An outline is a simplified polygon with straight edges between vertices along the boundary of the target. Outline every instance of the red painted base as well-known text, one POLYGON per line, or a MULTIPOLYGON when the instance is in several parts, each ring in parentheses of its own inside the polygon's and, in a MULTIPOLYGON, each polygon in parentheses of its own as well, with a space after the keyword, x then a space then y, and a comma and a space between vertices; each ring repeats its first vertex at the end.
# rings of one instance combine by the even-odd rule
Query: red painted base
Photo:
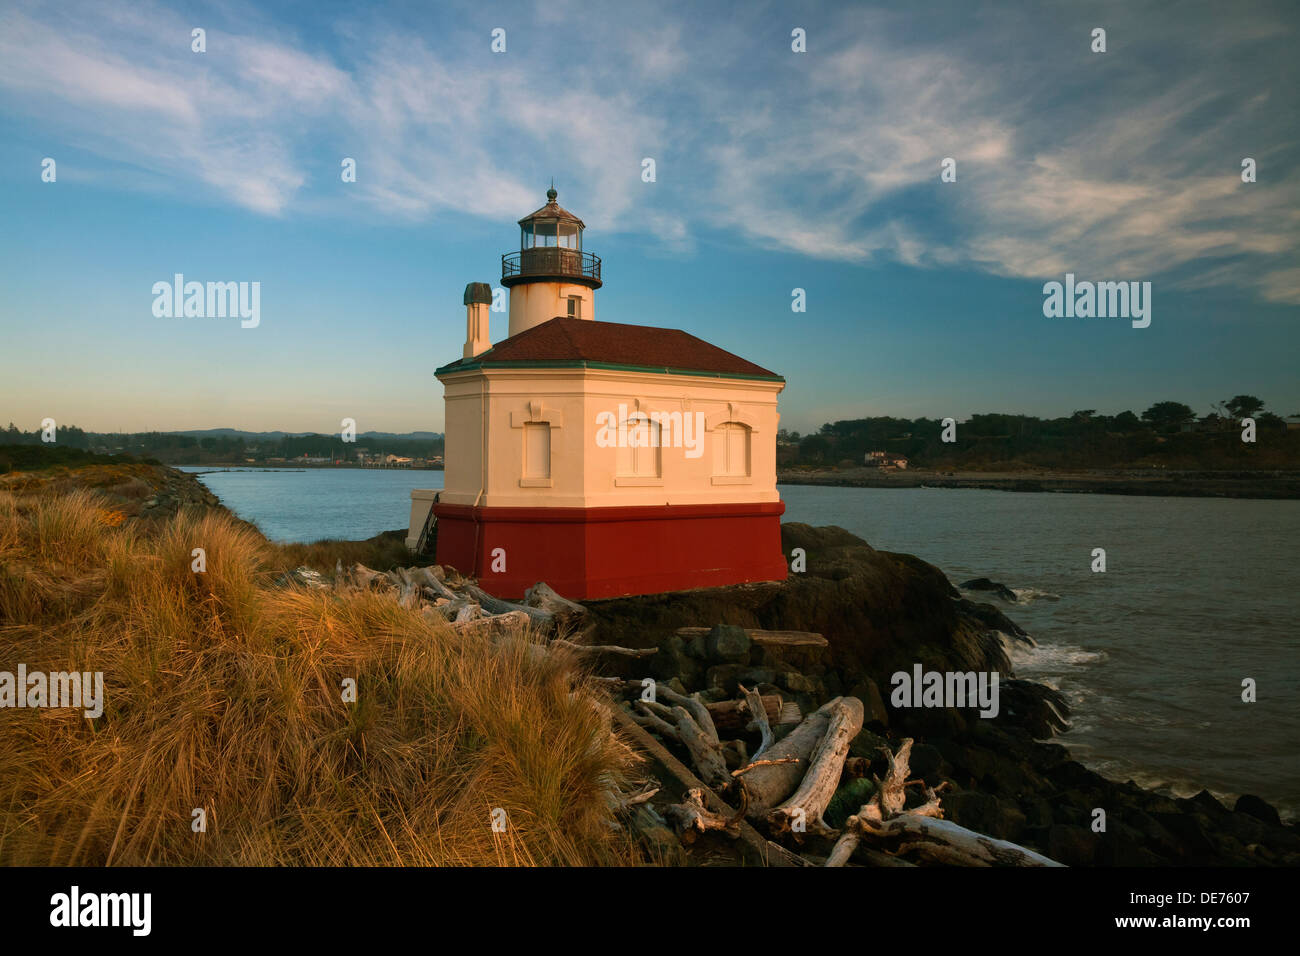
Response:
POLYGON ((785 510, 782 502, 747 504, 593 508, 490 508, 437 504, 437 561, 478 579, 486 591, 502 598, 518 598, 537 581, 544 581, 566 598, 582 600, 785 579, 788 573, 780 542, 780 517, 785 510), (504 549, 504 571, 493 571, 495 549, 504 549))

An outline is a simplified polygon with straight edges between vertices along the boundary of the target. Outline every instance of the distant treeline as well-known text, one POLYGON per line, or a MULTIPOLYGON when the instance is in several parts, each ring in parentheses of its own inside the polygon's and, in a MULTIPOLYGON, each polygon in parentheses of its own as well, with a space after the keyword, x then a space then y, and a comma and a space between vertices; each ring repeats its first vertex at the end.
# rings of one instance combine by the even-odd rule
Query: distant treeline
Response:
POLYGON ((1199 419, 1188 405, 1176 402, 1159 402, 1139 415, 1129 410, 1110 417, 1090 409, 1076 411, 1070 417, 1047 419, 1015 414, 977 414, 956 424, 956 442, 944 442, 942 420, 875 417, 826 423, 816 434, 780 431, 777 462, 784 466, 861 466, 867 453, 879 451, 909 459, 909 466, 936 469, 1103 468, 1158 467, 1185 469, 1300 469, 1300 430, 1288 430, 1286 420, 1263 409, 1264 402, 1252 396, 1239 396, 1216 406, 1216 411, 1199 419), (1248 417, 1256 422, 1256 442, 1243 442, 1241 420, 1248 417))
MULTIPOLYGON (((77 467, 93 464, 119 464, 137 462, 133 456, 97 454, 82 449, 45 444, 0 444, 0 473, 38 470, 56 466, 77 467)), ((145 464, 161 464, 156 459, 146 458, 138 462, 145 464)))
MULTIPOLYGON (((271 458, 293 459, 302 456, 355 460, 359 453, 417 458, 443 455, 443 439, 358 438, 356 442, 344 443, 339 435, 314 434, 255 440, 229 436, 196 437, 167 432, 111 433, 87 432, 75 426, 59 425, 56 432, 56 446, 111 455, 128 455, 154 458, 164 464, 206 464, 263 462, 271 458)), ((12 445, 43 445, 41 431, 23 432, 12 423, 0 435, 0 443, 12 445)))

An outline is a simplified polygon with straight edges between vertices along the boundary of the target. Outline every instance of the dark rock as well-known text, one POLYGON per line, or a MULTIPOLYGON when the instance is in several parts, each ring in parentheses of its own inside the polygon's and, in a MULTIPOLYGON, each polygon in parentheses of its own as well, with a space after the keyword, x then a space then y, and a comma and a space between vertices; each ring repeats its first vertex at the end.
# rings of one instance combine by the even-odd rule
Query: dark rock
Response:
POLYGON ((705 686, 712 690, 717 690, 727 697, 733 696, 737 693, 741 678, 750 669, 744 664, 722 664, 709 667, 705 674, 705 686))
POLYGON ((683 683, 690 687, 698 686, 701 669, 699 663, 688 654, 683 639, 675 635, 669 635, 660 643, 658 653, 649 659, 649 674, 657 680, 667 681, 679 676, 683 683))
POLYGON ((1133 828, 1120 823, 1111 822, 1106 832, 1097 835, 1097 851, 1094 861, 1098 865, 1115 867, 1154 866, 1168 865, 1173 860, 1162 856, 1143 845, 1143 834, 1133 828))
POLYGON ((1243 794, 1237 800, 1234 806, 1234 811, 1239 814, 1246 814, 1262 822, 1276 826, 1281 826, 1281 819, 1276 809, 1259 797, 1248 794, 1243 794))
POLYGON ((1154 814, 1155 819, 1172 834, 1188 861, 1196 863, 1208 862, 1215 857, 1215 847, 1198 818, 1190 814, 1154 814))
POLYGON ((864 709, 864 723, 875 723, 887 728, 889 724, 889 712, 878 687, 872 679, 868 678, 853 687, 849 694, 862 701, 864 709))
POLYGON ((965 790, 942 794, 942 803, 945 817, 965 828, 991 836, 996 836, 1002 821, 1002 811, 998 799, 992 795, 971 790, 965 790))
POLYGON ((1021 806, 1027 827, 1044 828, 1048 827, 1053 823, 1052 808, 1048 801, 1040 797, 1029 797, 1022 800, 1021 806))
POLYGON ((1058 862, 1071 866, 1087 866, 1093 863, 1097 852, 1098 844, 1097 835, 1085 827, 1054 824, 1048 828, 1046 841, 1047 855, 1058 862))
POLYGON ((998 597, 1010 603, 1016 603, 1018 599, 1016 594, 1004 584, 993 581, 985 576, 967 581, 957 586, 962 590, 969 590, 988 591, 993 593, 998 597))
MULTIPOLYGON (((849 756, 864 758, 873 762, 879 761, 882 774, 886 762, 882 758, 881 748, 887 746, 887 740, 868 729, 864 728, 850 741, 849 756)), ((896 748, 890 747, 891 753, 896 748)))
POLYGON ((1222 817, 1229 812, 1215 797, 1206 790, 1202 790, 1190 799, 1190 803, 1212 818, 1222 817))
MULTIPOLYGON (((942 755, 938 749, 928 744, 914 744, 911 752, 910 765, 911 777, 924 779, 928 777, 937 775, 944 763, 942 755)), ((937 781, 930 786, 937 785, 937 781)))
POLYGON ((1048 738, 1069 729, 1068 718, 1070 711, 1067 701, 1060 692, 1041 684, 1028 681, 1007 678, 1000 681, 999 692, 999 713, 994 720, 1000 724, 1009 724, 1027 731, 1034 738, 1048 738))
POLYGON ((751 641, 743 627, 732 625, 718 624, 709 631, 705 641, 705 650, 709 659, 723 662, 748 664, 751 645, 751 641))

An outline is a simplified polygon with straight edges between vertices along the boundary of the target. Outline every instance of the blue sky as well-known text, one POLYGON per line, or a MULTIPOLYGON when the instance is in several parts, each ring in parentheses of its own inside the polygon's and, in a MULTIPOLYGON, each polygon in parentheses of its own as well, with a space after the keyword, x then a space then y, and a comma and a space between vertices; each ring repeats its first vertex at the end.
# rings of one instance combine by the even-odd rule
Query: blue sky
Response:
MULTIPOLYGON (((405 3, 42 4, 6 1, 0 15, 0 416, 31 430, 45 417, 99 431, 220 427, 332 431, 348 416, 363 430, 442 430, 441 390, 432 369, 460 356, 465 330, 461 292, 468 281, 499 283, 500 254, 518 246, 515 220, 539 206, 553 175, 563 204, 587 221, 586 248, 603 257, 606 286, 596 294, 599 320, 680 327, 786 375, 782 425, 805 432, 828 420, 873 415, 956 417, 995 410, 1053 416, 1088 407, 1111 413, 1174 398, 1206 413, 1210 402, 1248 391, 1282 414, 1300 412, 1300 129, 1297 7, 1290 3, 581 4, 405 3), (1152 326, 1134 330, 1125 319, 1045 319, 1041 285, 1069 271, 1081 279, 1152 281, 1152 326), (196 281, 260 281, 262 323, 253 330, 223 318, 155 318, 151 286, 179 272, 196 281), (957 182, 940 183, 942 158, 957 159, 957 182), (1257 160, 1258 182, 1241 182, 1241 158, 1257 160), (340 181, 341 158, 356 158, 357 182, 340 181), (1106 28, 1107 53, 1090 51, 1092 28, 1106 28), (793 288, 806 289, 807 313, 790 312, 793 288), (793 28, 807 30, 807 53, 791 51, 793 28), (206 53, 191 52, 192 28, 206 30, 206 53), (57 181, 41 182, 43 158, 56 159, 57 181), (506 53, 491 52, 493 29, 506 30, 506 53), (657 182, 642 182, 643 158, 655 159, 657 182)), ((493 340, 505 335, 505 314, 493 313, 493 340)))

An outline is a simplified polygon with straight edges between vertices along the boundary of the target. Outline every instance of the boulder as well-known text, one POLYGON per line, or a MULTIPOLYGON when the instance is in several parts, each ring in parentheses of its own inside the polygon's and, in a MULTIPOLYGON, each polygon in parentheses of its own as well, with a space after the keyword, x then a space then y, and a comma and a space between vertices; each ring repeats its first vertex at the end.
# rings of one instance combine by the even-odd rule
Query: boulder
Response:
POLYGON ((1276 809, 1259 797, 1249 794, 1243 794, 1237 800, 1234 806, 1234 811, 1239 814, 1245 814, 1265 823, 1275 826, 1281 826, 1281 819, 1276 809))
POLYGON ((751 642, 743 627, 734 625, 718 624, 710 630, 705 640, 705 652, 709 660, 727 663, 748 663, 750 654, 751 642))

